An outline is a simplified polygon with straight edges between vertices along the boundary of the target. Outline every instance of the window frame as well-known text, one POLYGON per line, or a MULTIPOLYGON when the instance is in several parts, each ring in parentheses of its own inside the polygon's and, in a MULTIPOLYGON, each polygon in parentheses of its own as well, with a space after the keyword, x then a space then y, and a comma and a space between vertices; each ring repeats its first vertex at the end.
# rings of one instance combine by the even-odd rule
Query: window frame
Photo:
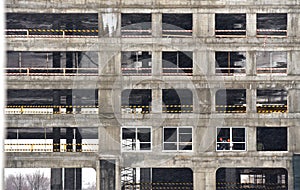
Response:
POLYGON ((243 152, 247 151, 247 127, 238 126, 236 127, 230 127, 225 126, 221 127, 216 127, 216 137, 215 141, 216 143, 215 148, 216 146, 216 152, 243 152), (232 139, 233 139, 232 129, 244 129, 245 135, 245 141, 243 142, 233 142, 231 139, 230 142, 218 142, 218 129, 229 129, 229 138, 232 139), (234 144, 243 144, 245 145, 245 149, 243 150, 234 150, 232 149, 234 144), (218 149, 218 144, 229 144, 229 150, 226 150, 218 149))
POLYGON ((193 143, 193 137, 194 131, 192 126, 165 126, 161 129, 163 129, 163 133, 162 138, 163 141, 162 146, 162 151, 165 152, 193 152, 194 150, 193 143), (166 129, 170 128, 176 128, 177 135, 176 136, 176 142, 166 142, 164 138, 165 130, 166 129), (191 142, 180 142, 179 134, 191 134, 192 140, 191 138, 191 142), (172 143, 172 144, 176 143, 176 150, 166 150, 164 147, 165 143, 166 144, 170 143, 168 144, 172 143), (179 148, 180 144, 190 145, 192 146, 191 150, 182 150, 179 148), (191 133, 179 133, 179 129, 183 129, 183 128, 187 129, 191 129, 191 133))
POLYGON ((247 59, 247 55, 246 51, 215 51, 215 75, 220 76, 231 76, 242 75, 246 75, 247 59), (234 63, 231 62, 231 57, 233 53, 238 53, 241 55, 245 56, 245 62, 244 67, 238 67, 232 66, 230 65, 234 63), (227 55, 227 67, 221 67, 217 60, 217 54, 220 53, 226 53, 227 55), (228 72, 226 72, 222 73, 222 70, 228 70, 228 72), (235 70, 239 70, 242 72, 235 72, 235 70), (233 70, 233 72, 229 72, 232 70, 233 70))
MULTIPOLYGON (((152 126, 122 126, 120 130, 120 146, 121 152, 152 152, 152 147, 153 142, 152 135, 152 126), (135 142, 131 142, 131 145, 136 144, 137 144, 138 136, 138 129, 150 129, 150 142, 142 142, 142 144, 150 144, 150 149, 148 150, 137 149, 137 147, 136 145, 134 150, 128 150, 123 147, 123 129, 135 129, 135 142)), ((141 145, 141 142, 140 143, 141 145)))

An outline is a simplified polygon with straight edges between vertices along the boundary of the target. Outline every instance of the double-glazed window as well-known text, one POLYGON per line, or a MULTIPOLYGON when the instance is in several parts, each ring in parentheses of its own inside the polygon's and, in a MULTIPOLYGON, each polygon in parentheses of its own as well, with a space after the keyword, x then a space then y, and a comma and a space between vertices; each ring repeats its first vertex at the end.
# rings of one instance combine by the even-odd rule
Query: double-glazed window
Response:
POLYGON ((241 74, 245 74, 246 62, 246 52, 215 52, 215 64, 216 74, 219 75, 230 75, 241 74))
POLYGON ((287 72, 287 52, 278 52, 268 51, 265 51, 261 52, 256 52, 256 58, 257 70, 257 74, 286 74, 287 72))
POLYGON ((122 151, 150 151, 151 149, 151 127, 124 127, 120 130, 122 130, 122 140, 121 138, 122 151))
POLYGON ((169 52, 162 52, 162 63, 163 75, 192 75, 193 73, 193 52, 189 51, 182 51, 174 52, 176 51, 171 51, 169 52))
POLYGON ((216 149, 218 151, 227 151, 234 150, 241 151, 246 150, 246 129, 244 128, 235 128, 232 127, 228 128, 217 128, 217 133, 216 138, 217 136, 216 149))
POLYGON ((286 37, 287 35, 287 14, 285 13, 261 13, 257 14, 257 36, 260 37, 269 37, 267 36, 286 37))
POLYGON ((192 130, 193 132, 192 127, 164 127, 163 130, 163 150, 168 151, 193 151, 192 146, 193 140, 192 142, 193 137, 192 130))
POLYGON ((216 14, 215 17, 215 33, 216 37, 242 37, 246 36, 246 14, 216 14))
POLYGON ((125 75, 149 75, 151 74, 152 62, 151 60, 152 54, 151 52, 137 51, 123 51, 125 52, 121 52, 121 62, 122 74, 125 75))

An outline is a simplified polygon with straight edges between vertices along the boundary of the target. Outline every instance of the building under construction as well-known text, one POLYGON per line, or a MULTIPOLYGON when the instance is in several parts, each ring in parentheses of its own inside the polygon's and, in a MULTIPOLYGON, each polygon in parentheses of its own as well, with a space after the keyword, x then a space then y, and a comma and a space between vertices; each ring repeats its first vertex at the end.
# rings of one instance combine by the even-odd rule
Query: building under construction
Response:
POLYGON ((242 189, 295 190, 300 188, 300 0, 183 0, 179 1, 153 0, 6 0, 6 63, 5 70, 7 80, 5 152, 5 168, 51 168, 51 190, 82 190, 82 168, 93 168, 96 172, 96 190, 155 190, 162 189, 183 190, 227 190, 242 189))

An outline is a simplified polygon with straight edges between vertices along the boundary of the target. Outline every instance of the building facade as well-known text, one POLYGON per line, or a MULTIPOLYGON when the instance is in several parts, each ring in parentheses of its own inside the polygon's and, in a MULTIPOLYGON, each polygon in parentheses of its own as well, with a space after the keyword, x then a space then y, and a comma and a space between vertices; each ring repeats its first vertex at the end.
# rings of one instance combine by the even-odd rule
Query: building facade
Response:
POLYGON ((98 190, 125 189, 191 189, 200 190, 243 189, 300 189, 300 83, 300 40, 300 2, 295 0, 196 0, 171 1, 139 0, 72 0, 65 2, 57 0, 6 0, 6 26, 7 60, 6 68, 7 90, 5 155, 7 168, 51 168, 51 189, 81 190, 82 168, 94 168, 97 174, 96 185, 98 190))

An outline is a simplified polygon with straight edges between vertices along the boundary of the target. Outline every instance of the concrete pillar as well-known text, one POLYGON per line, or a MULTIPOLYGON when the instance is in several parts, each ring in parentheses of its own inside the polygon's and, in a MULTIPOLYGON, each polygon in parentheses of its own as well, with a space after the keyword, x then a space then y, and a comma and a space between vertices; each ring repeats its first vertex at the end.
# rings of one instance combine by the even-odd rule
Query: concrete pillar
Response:
POLYGON ((162 141, 163 137, 163 131, 162 127, 158 126, 157 128, 157 126, 153 126, 152 129, 152 152, 161 152, 163 149, 163 145, 162 141))
POLYGON ((300 35, 298 33, 299 29, 299 14, 297 13, 298 14, 293 13, 289 13, 287 16, 287 33, 288 37, 295 37, 300 35))
POLYGON ((256 89, 252 89, 251 87, 253 86, 251 85, 250 89, 246 89, 246 102, 247 106, 246 107, 246 111, 249 113, 256 113, 256 98, 257 94, 256 93, 256 89))
POLYGON ((120 31, 121 22, 120 21, 120 14, 112 12, 107 12, 109 13, 99 13, 98 16, 98 28, 99 32, 98 33, 99 37, 120 37, 121 32, 120 31))
POLYGON ((58 128, 54 127, 53 130, 53 152, 60 152, 60 128, 58 128))
POLYGON ((198 190, 206 190, 205 185, 206 187, 205 182, 206 184, 205 177, 205 173, 203 172, 199 172, 195 171, 193 174, 193 189, 198 190))
POLYGON ((51 168, 51 190, 62 190, 62 169, 60 168, 51 168))
POLYGON ((251 76, 256 75, 256 52, 254 51, 247 51, 246 54, 246 75, 251 76))
POLYGON ((256 29, 257 31, 256 24, 256 13, 247 13, 246 16, 246 33, 248 37, 256 37, 256 29))
POLYGON ((195 50, 193 54, 193 64, 194 62, 193 72, 194 76, 203 75, 208 76, 212 74, 212 67, 214 67, 214 52, 205 50, 195 50))
POLYGON ((210 98, 211 106, 211 111, 212 113, 216 113, 216 92, 220 89, 210 89, 211 95, 211 100, 210 98))
POLYGON ((162 14, 160 13, 152 13, 152 35, 154 38, 158 38, 162 36, 162 14))
POLYGON ((196 93, 193 97, 194 101, 193 103, 194 107, 193 108, 195 113, 207 113, 205 114, 211 113, 211 94, 210 89, 206 88, 199 88, 201 89, 196 89, 197 95, 196 93))
POLYGON ((162 74, 162 51, 153 51, 152 54, 152 75, 155 76, 161 76, 162 74))
POLYGON ((76 168, 75 171, 75 184, 76 190, 81 190, 82 188, 82 168, 76 168))
POLYGON ((64 190, 75 190, 75 168, 65 168, 64 177, 64 190))
POLYGON ((195 28, 195 32, 194 36, 201 37, 213 37, 215 33, 215 14, 195 14, 194 18, 196 19, 193 22, 194 26, 193 31, 195 28))
POLYGON ((299 75, 300 73, 300 51, 291 51, 290 54, 290 56, 288 56, 288 75, 299 75))
POLYGON ((121 60, 120 56, 121 56, 117 48, 113 51, 101 51, 99 54, 100 65, 99 66, 99 74, 102 75, 121 75, 121 65, 120 60, 121 60), (117 69, 118 68, 120 69, 117 69))
POLYGON ((115 160, 100 160, 100 190, 110 190, 116 189, 116 181, 115 160))
POLYGON ((248 127, 246 132, 247 134, 247 151, 256 151, 256 127, 248 127))
POLYGON ((100 161, 96 162, 96 190, 100 190, 100 162, 98 162, 100 161))
POLYGON ((288 112, 291 113, 299 113, 300 111, 300 100, 299 102, 300 95, 300 90, 296 89, 289 89, 288 92, 288 97, 287 101, 288 99, 287 105, 288 103, 288 112))
POLYGON ((112 93, 114 91, 110 90, 106 90, 102 89, 99 92, 99 102, 100 112, 103 113, 113 113, 113 106, 112 102, 113 102, 115 94, 114 96, 112 93))
POLYGON ((157 87, 158 88, 152 88, 152 113, 162 113, 162 103, 163 105, 162 98, 162 91, 161 89, 157 87))

